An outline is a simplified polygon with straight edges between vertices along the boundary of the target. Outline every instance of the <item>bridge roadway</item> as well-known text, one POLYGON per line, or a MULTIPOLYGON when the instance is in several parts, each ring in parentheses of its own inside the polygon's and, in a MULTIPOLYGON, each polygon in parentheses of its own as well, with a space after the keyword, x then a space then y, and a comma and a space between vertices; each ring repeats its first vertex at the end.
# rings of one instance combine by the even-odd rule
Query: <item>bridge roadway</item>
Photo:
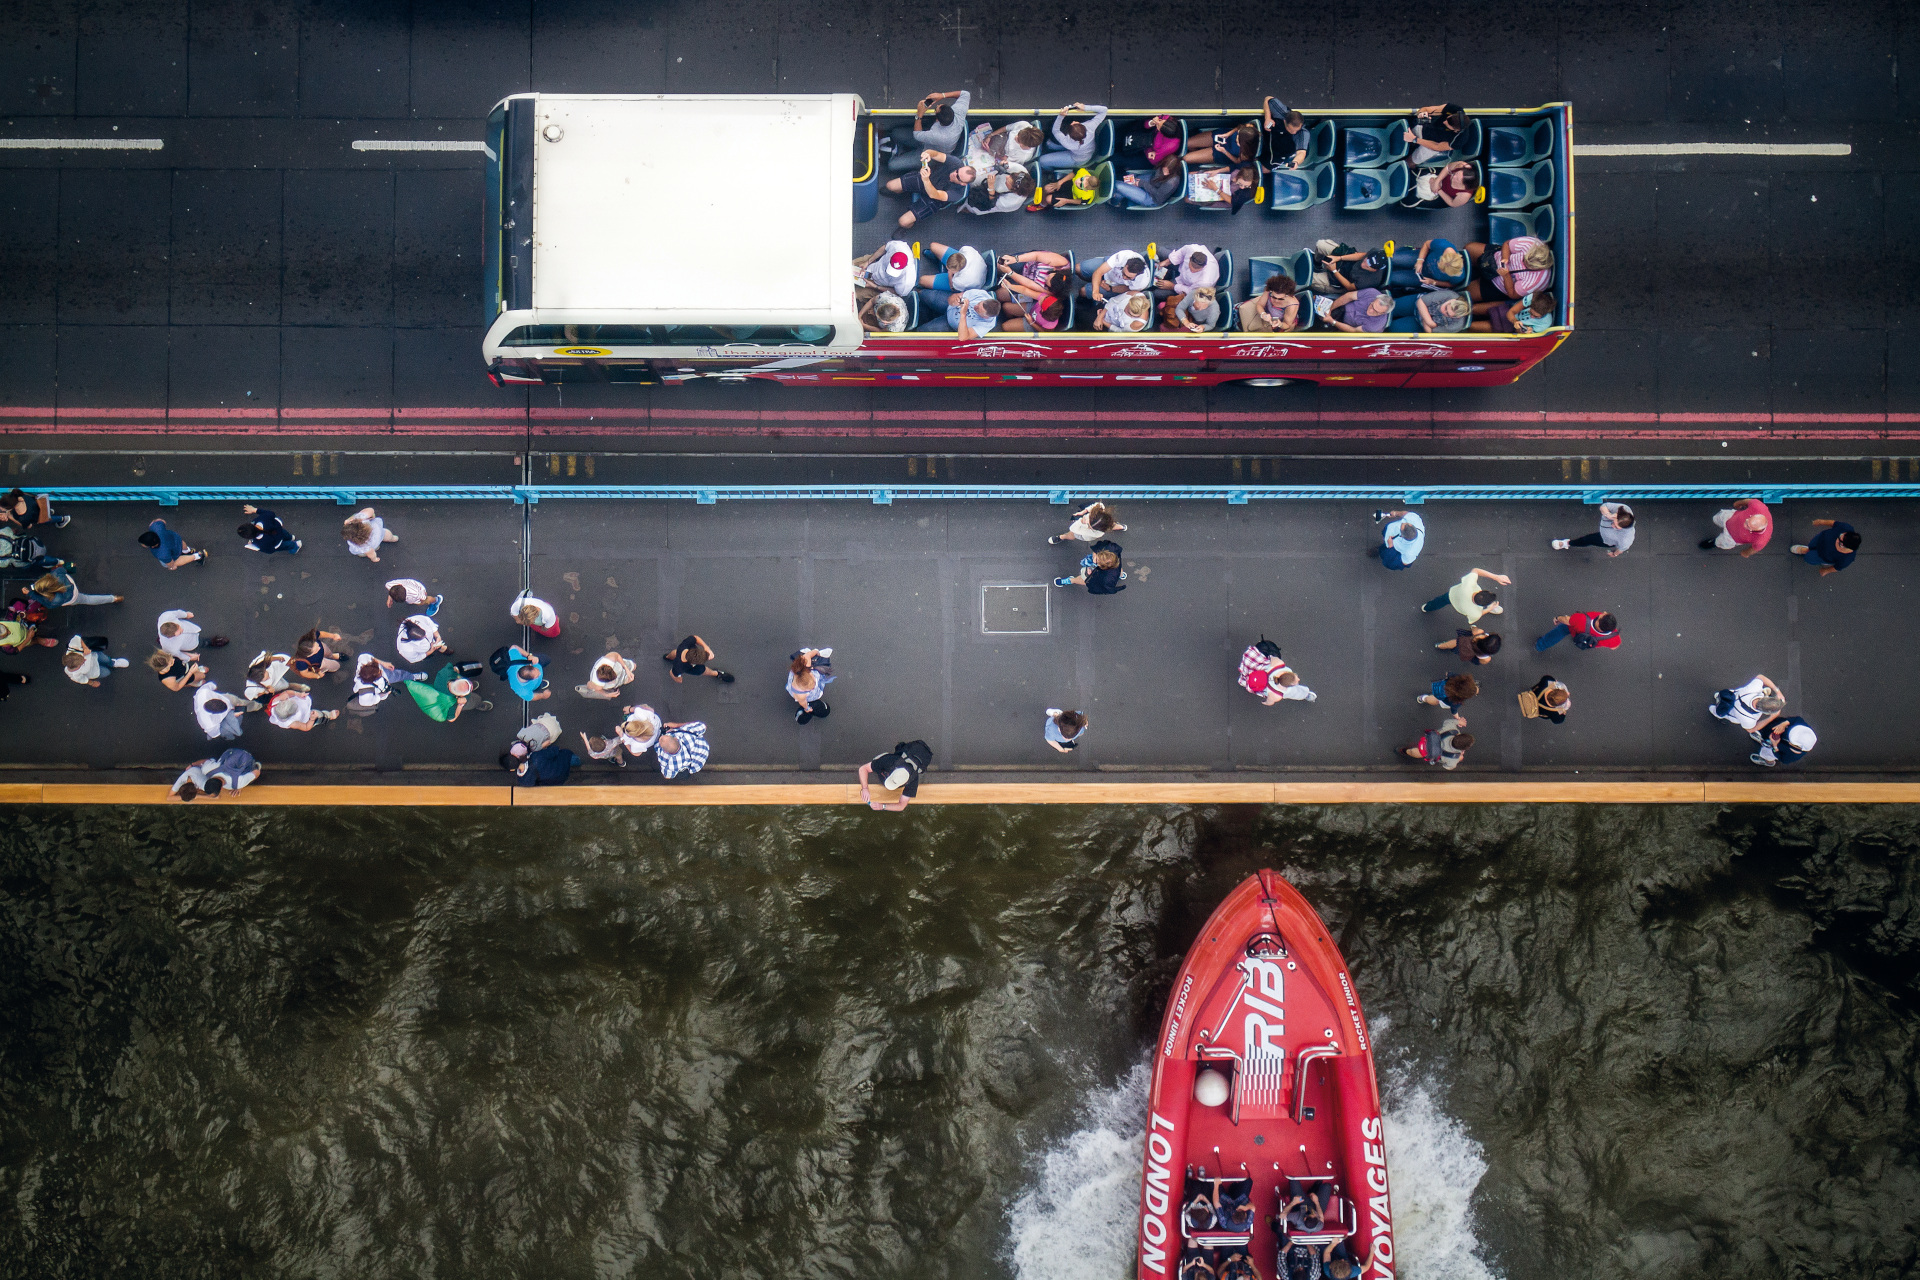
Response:
MULTIPOLYGON (((399 613, 383 607, 387 577, 416 576, 448 597, 438 620, 462 660, 522 638, 506 607, 525 578, 563 614, 563 636, 532 645, 553 660, 553 710, 567 730, 605 731, 616 712, 573 693, 593 657, 614 646, 640 662, 634 693, 672 720, 706 720, 714 750, 704 784, 845 783, 848 769, 906 737, 933 744, 941 782, 1437 782, 1442 774, 1393 754, 1442 718, 1413 697, 1457 665, 1428 646, 1451 635, 1456 616, 1417 608, 1473 566, 1511 575, 1497 629, 1509 641, 1465 711, 1478 743, 1454 779, 1761 781, 1793 773, 1839 781, 1907 779, 1920 759, 1909 709, 1920 701, 1920 674, 1889 654, 1911 623, 1913 501, 1782 503, 1774 545, 1754 560, 1698 551, 1714 502, 1640 502, 1638 544, 1624 557, 1550 551, 1547 539, 1590 531, 1594 510, 1571 501, 1430 504, 1428 549, 1409 571, 1390 573, 1365 554, 1377 535, 1365 502, 1133 502, 1122 509, 1130 590, 1112 598, 1047 587, 1044 634, 985 634, 982 586, 1044 582, 1070 569, 1078 552, 1046 545, 1066 509, 1035 501, 669 503, 572 499, 522 509, 501 501, 416 501, 382 507, 400 539, 376 566, 350 556, 336 533, 344 508, 311 500, 277 507, 307 545, 298 558, 241 551, 228 505, 190 502, 163 513, 192 543, 214 549, 208 564, 165 573, 134 538, 161 509, 134 502, 79 504, 52 546, 75 562, 83 590, 124 592, 125 604, 64 610, 52 633, 106 634, 134 665, 94 691, 64 680, 52 649, 0 659, 35 678, 6 701, 0 783, 155 783, 208 750, 185 695, 166 692, 143 667, 160 610, 183 607, 233 644, 208 655, 217 682, 237 689, 248 659, 319 624, 391 660, 399 613), (1705 713, 1713 690, 1768 673, 1821 732, 1820 748, 1799 767, 1769 775, 1747 763, 1747 739, 1705 713), (1264 707, 1234 685, 1238 652, 1262 633, 1278 642, 1319 701, 1264 707), (781 689, 786 655, 809 643, 836 649, 831 718, 800 728, 781 689), (1848 518, 1866 538, 1855 567, 1824 580, 1785 550, 1819 516, 1848 518), (1617 652, 1531 651, 1555 613, 1611 608, 1626 636, 1617 652), (706 635, 739 682, 669 681, 658 654, 689 630, 706 635), (1565 726, 1521 720, 1514 695, 1547 671, 1569 682, 1576 705, 1565 726), (1062 757, 1041 741, 1043 708, 1077 706, 1092 718, 1083 750, 1062 757)), ((365 719, 347 717, 300 735, 249 716, 243 740, 280 783, 500 784, 495 758, 523 722, 523 708, 490 672, 483 680, 496 709, 446 726, 427 721, 402 694, 365 719)), ((578 782, 663 787, 649 762, 623 771, 590 765, 578 782)), ((343 706, 349 691, 341 675, 316 688, 320 707, 343 706)))

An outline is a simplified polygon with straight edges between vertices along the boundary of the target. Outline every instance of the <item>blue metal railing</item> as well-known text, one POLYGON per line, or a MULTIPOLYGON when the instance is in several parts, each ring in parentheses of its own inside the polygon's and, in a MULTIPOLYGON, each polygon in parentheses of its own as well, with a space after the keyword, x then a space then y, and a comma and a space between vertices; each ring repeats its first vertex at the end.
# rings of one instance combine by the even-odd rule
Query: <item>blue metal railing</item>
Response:
POLYGON ((1743 485, 1381 486, 1141 486, 1137 485, 999 486, 932 485, 630 486, 381 486, 282 488, 164 486, 95 488, 69 487, 40 490, 58 502, 150 502, 164 507, 199 501, 248 502, 329 501, 344 506, 364 503, 490 499, 525 504, 568 499, 719 502, 742 500, 812 501, 862 500, 881 505, 914 500, 1043 500, 1057 506, 1090 499, 1149 501, 1221 501, 1238 506, 1257 500, 1347 500, 1415 506, 1438 501, 1576 501, 1591 505, 1605 501, 1718 500, 1758 497, 1769 503, 1801 499, 1920 499, 1920 484, 1758 484, 1743 485))

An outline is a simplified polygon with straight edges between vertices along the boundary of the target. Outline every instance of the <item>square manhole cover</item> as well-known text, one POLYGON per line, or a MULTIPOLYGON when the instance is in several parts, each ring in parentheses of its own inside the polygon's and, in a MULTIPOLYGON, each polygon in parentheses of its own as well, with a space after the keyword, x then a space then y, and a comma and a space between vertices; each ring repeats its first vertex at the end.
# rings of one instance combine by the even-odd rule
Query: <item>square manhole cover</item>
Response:
POLYGON ((987 584, 982 587, 982 630, 988 634, 1047 634, 1050 630, 1050 600, 1047 586, 1043 584, 987 584))

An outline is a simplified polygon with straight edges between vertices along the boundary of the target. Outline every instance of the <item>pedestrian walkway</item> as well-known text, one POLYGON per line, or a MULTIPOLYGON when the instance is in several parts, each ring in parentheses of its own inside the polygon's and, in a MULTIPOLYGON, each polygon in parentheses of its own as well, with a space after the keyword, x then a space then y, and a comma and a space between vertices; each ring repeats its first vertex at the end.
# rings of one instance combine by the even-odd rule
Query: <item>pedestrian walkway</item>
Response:
MULTIPOLYGON (((617 648, 640 665, 627 699, 650 702, 667 721, 704 720, 713 754, 700 783, 833 782, 901 739, 924 738, 936 749, 934 782, 1171 780, 1167 774, 1268 773, 1304 781, 1438 775, 1396 753, 1445 717, 1414 699, 1459 663, 1431 646, 1451 636, 1458 615, 1418 608, 1475 566, 1508 576, 1503 613, 1480 621, 1508 640, 1462 711, 1477 742, 1453 780, 1523 773, 1542 778, 1901 778, 1915 771, 1920 739, 1903 710, 1920 699, 1920 674, 1886 654, 1907 623, 1916 558, 1904 536, 1920 505, 1907 500, 1781 503, 1773 545, 1753 560, 1698 550, 1716 502, 1635 502, 1639 535, 1629 555, 1551 551, 1549 539, 1590 524, 1593 509, 1572 502, 1428 503, 1425 551, 1411 568, 1391 573, 1365 554, 1379 539, 1367 502, 1121 502, 1128 590, 1105 598, 1042 585, 1072 570, 1083 547, 1049 547, 1064 508, 1037 501, 695 503, 575 499, 522 508, 503 501, 382 502, 379 513, 400 537, 374 566, 349 554, 337 533, 344 508, 311 500, 275 508, 306 544, 299 557, 242 551, 235 506, 188 502, 164 513, 210 561, 166 573, 135 539, 160 509, 133 502, 72 504, 73 524, 48 538, 89 591, 125 593, 126 603, 57 613, 45 634, 105 635, 136 664, 95 690, 62 679, 56 650, 0 656, 0 668, 34 675, 5 702, 4 781, 150 781, 210 752, 185 695, 166 692, 141 665, 160 611, 182 607, 233 644, 206 657, 222 689, 239 689, 244 663, 317 625, 390 660, 401 611, 385 607, 384 581, 413 576, 447 599, 435 619, 462 662, 525 639, 506 611, 525 580, 562 615, 559 639, 531 638, 559 692, 534 709, 558 715, 569 743, 611 729, 619 705, 576 696, 593 658, 617 648), (1820 731, 1819 749, 1794 769, 1755 769, 1746 737, 1706 712, 1715 691, 1764 672, 1820 731), (1265 706, 1234 683, 1240 653, 1264 633, 1319 699, 1265 706), (834 648, 833 717, 797 727, 783 684, 789 654, 806 645, 834 648), (1866 538, 1857 565, 1828 579, 1786 552, 1822 516, 1848 519, 1866 538), (1610 609, 1625 638, 1618 651, 1532 650, 1557 614, 1610 609), (690 631, 703 635, 738 682, 670 681, 659 655, 690 631), (1562 726, 1521 718, 1515 696, 1549 671, 1572 687, 1575 709, 1562 726), (1077 707, 1091 718, 1079 751, 1063 757, 1039 733, 1047 706, 1077 707)), ((496 710, 438 725, 400 699, 300 734, 249 716, 241 743, 266 765, 266 781, 500 782, 496 759, 520 726, 524 706, 489 672, 481 681, 496 710)), ((588 763, 576 783, 663 786, 650 759, 624 770, 588 763)), ((317 708, 346 704, 345 672, 315 683, 317 708)), ((26 575, 5 575, 10 598, 26 575)))

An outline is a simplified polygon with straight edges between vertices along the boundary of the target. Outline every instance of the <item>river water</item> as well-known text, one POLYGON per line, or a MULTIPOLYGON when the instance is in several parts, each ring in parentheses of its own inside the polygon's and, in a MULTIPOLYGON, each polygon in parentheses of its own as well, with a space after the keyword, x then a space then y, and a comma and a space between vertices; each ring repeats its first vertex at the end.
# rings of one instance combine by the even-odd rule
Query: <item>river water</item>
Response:
POLYGON ((1129 1274, 1147 1048, 1181 952, 1220 896, 1255 867, 1273 865, 1300 886, 1338 933, 1380 1041, 1402 1275, 1415 1278, 1905 1276, 1919 1264, 1917 811, 1891 808, 1363 807, 1250 809, 941 808, 888 816, 846 809, 471 810, 9 809, 0 842, 0 1276, 570 1276, 1115 1280, 1129 1274))

